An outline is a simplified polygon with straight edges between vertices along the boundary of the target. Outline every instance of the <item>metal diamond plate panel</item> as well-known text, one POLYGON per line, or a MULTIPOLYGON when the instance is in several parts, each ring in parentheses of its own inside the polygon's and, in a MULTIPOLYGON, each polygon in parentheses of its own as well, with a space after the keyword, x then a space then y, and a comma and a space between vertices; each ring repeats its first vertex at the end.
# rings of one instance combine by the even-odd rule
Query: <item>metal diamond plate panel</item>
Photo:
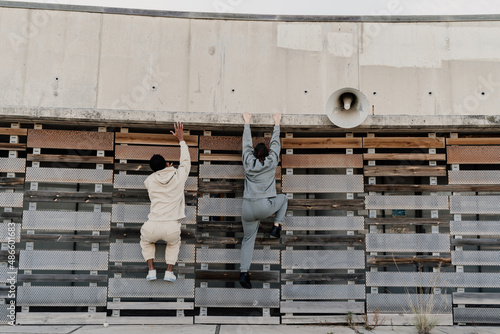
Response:
MULTIPOLYGON (((227 150, 236 151, 242 151, 242 139, 240 136, 236 137, 222 136, 199 136, 199 148, 203 150, 222 150, 229 151, 227 150)), ((271 137, 252 137, 254 147, 257 143, 265 143, 269 145, 271 137)))
POLYGON ((18 306, 106 306, 107 298, 107 294, 106 287, 68 287, 29 286, 18 286, 17 303, 18 306))
POLYGON ((342 250, 284 250, 282 253, 282 269, 365 269, 365 252, 361 250, 350 250, 346 251, 342 250))
POLYGON ((18 173, 24 173, 25 171, 26 160, 25 159, 17 158, 0 158, 0 172, 7 173, 11 172, 18 173))
POLYGON ((500 266, 500 251, 454 251, 451 253, 452 261, 452 265, 468 265, 475 266, 479 265, 484 266, 500 266))
POLYGON ((199 169, 199 178, 221 179, 245 179, 244 169, 242 165, 208 165, 200 164, 199 169))
POLYGON ((113 183, 113 170, 84 169, 64 168, 39 168, 27 167, 26 172, 26 182, 44 182, 67 183, 78 183, 101 184, 109 184, 113 183))
POLYGON ((31 210, 23 212, 23 228, 27 230, 47 230, 70 231, 105 231, 109 230, 110 224, 111 214, 104 212, 85 212, 81 211, 77 212, 69 211, 35 211, 31 210))
MULTIPOLYGON (((196 253, 196 263, 232 263, 236 264, 240 263, 240 256, 241 252, 240 249, 198 249, 196 253)), ((255 250, 253 256, 252 263, 265 264, 280 264, 280 250, 255 250)))
MULTIPOLYGON (((144 182, 149 175, 132 175, 114 174, 114 188, 121 189, 146 189, 144 182)), ((190 191, 196 191, 197 189, 198 179, 195 177, 188 177, 188 178, 185 184, 185 190, 190 191)))
POLYGON ((283 225, 283 230, 307 230, 305 231, 316 230, 342 231, 351 230, 364 230, 364 217, 358 216, 349 217, 329 216, 286 216, 283 225))
MULTIPOLYGON (((150 205, 116 204, 112 204, 112 222, 131 223, 143 223, 148 220, 148 216, 150 212, 150 205)), ((179 222, 186 224, 192 224, 196 223, 196 206, 186 206, 185 211, 186 217, 179 222)))
MULTIPOLYGON (((168 282, 161 279, 158 279, 154 281, 148 281, 144 278, 109 278, 109 297, 151 298, 194 298, 194 279, 179 279, 174 283, 168 282)), ((162 274, 160 272, 160 278, 162 274)))
POLYGON ((258 289, 224 288, 196 288, 195 297, 195 307, 240 307, 259 308, 263 307, 278 308, 280 300, 279 295, 279 289, 258 289))
POLYGON ((374 252, 450 252, 450 236, 447 234, 366 234, 366 250, 374 252))
POLYGON ((448 173, 449 184, 470 184, 474 185, 479 184, 500 184, 500 171, 453 171, 449 170, 448 173))
POLYGON ((282 175, 282 182, 283 192, 288 193, 346 193, 344 192, 358 193, 364 191, 363 180, 363 175, 282 175))
MULTIPOLYGON (((180 161, 180 147, 150 146, 134 146, 116 145, 115 148, 115 159, 136 160, 149 161, 152 156, 156 154, 162 155, 167 161, 176 162, 180 161)), ((192 162, 198 162, 198 148, 189 148, 190 157, 192 162)))
POLYGON ((500 235, 500 221, 450 221, 450 233, 454 235, 500 235))
POLYGON ((68 251, 58 250, 54 251, 44 250, 32 250, 34 251, 21 250, 19 258, 19 269, 58 270, 108 270, 108 252, 94 251, 68 251))
POLYGON ((10 321, 12 321, 6 316, 10 313, 9 312, 7 308, 8 306, 7 304, 4 304, 0 305, 0 324, 6 324, 10 321))
POLYGON ((27 147, 48 148, 71 149, 84 150, 113 150, 114 134, 110 132, 72 131, 60 130, 50 130, 28 129, 27 147))
POLYGON ((241 216, 242 204, 243 198, 207 198, 203 197, 198 199, 198 216, 241 216))
POLYGON ((396 313, 413 314, 413 309, 423 309, 432 314, 447 314, 452 313, 452 300, 451 295, 441 294, 413 294, 406 293, 402 294, 367 294, 366 297, 367 312, 373 312, 378 311, 382 313, 396 313))
POLYGON ((0 193, 0 207, 22 207, 23 205, 23 193, 0 193))
POLYGON ((498 325, 500 322, 500 308, 474 308, 469 307, 465 308, 454 308, 454 323, 462 323, 485 324, 493 324, 498 325))
POLYGON ((498 164, 500 160, 500 146, 447 146, 447 164, 498 164))
POLYGON ((500 201, 500 196, 450 196, 450 213, 457 214, 500 214, 500 207, 498 204, 500 201))
POLYGON ((12 270, 8 269, 7 265, 2 265, 4 266, 0 266, 0 283, 7 283, 7 280, 13 278, 14 278, 14 282, 18 280, 16 279, 17 273, 17 268, 16 270, 12 270))
POLYGON ((370 195, 365 197, 365 201, 366 209, 393 209, 420 210, 427 209, 431 210, 444 209, 448 209, 448 196, 423 196, 403 195, 399 196, 377 195, 370 195))
POLYGON ((335 155, 329 154, 286 154, 282 156, 282 167, 285 168, 363 168, 363 158, 361 154, 349 154, 343 155, 339 154, 335 155))
POLYGON ((0 223, 0 242, 8 242, 13 239, 17 242, 20 242, 21 232, 21 224, 17 223, 14 223, 14 228, 12 224, 13 223, 0 223))
POLYGON ((282 285, 282 299, 307 300, 334 300, 357 299, 365 299, 365 285, 314 285, 282 285))
POLYGON ((491 288, 500 287, 500 276, 496 273, 460 273, 444 272, 436 273, 426 272, 422 273, 412 272, 366 272, 366 286, 373 286, 398 287, 464 287, 491 288))
MULTIPOLYGON (((110 252, 109 261, 114 262, 144 262, 139 243, 111 243, 110 246, 110 252)), ((191 263, 195 263, 195 245, 181 244, 179 255, 178 262, 191 263)), ((156 256, 155 261, 164 262, 165 260, 165 244, 156 244, 156 256)))

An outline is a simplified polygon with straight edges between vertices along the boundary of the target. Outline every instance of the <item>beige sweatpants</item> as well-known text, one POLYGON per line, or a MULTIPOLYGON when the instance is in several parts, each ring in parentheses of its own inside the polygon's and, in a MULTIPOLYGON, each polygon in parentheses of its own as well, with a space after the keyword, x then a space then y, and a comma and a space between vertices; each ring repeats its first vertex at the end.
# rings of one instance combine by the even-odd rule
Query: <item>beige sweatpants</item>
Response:
POLYGON ((155 249, 156 251, 155 243, 159 240, 163 240, 166 242, 165 257, 166 263, 174 265, 177 261, 181 242, 181 226, 180 222, 176 220, 177 221, 170 221, 156 222, 146 221, 141 228, 141 234, 140 243, 142 250, 142 254, 145 261, 155 258, 155 249))

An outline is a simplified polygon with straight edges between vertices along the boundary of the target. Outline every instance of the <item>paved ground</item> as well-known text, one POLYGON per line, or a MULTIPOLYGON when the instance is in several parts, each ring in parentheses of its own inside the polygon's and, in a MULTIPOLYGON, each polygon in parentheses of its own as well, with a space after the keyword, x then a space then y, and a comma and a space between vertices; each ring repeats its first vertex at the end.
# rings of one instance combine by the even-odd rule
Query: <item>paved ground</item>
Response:
MULTIPOLYGON (((106 327, 102 326, 89 325, 83 326, 14 326, 0 325, 0 333, 54 334, 161 334, 167 333, 169 334, 306 334, 355 334, 354 330, 344 326, 306 326, 284 325, 146 325, 142 326, 136 325, 110 325, 106 327)), ((438 326, 431 332, 434 334, 500 334, 500 327, 444 326, 438 326)), ((361 329, 359 331, 366 334, 416 334, 415 328, 408 326, 385 326, 378 327, 372 331, 368 331, 361 329)))

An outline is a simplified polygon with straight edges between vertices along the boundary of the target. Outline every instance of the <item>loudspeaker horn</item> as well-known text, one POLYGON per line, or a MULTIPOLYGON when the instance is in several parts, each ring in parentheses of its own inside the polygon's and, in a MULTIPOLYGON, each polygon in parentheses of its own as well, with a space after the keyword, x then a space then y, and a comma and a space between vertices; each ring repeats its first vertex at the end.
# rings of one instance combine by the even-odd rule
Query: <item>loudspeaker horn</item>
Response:
POLYGON ((346 87, 338 90, 331 94, 326 104, 326 113, 331 122, 342 128, 352 128, 358 126, 365 120, 369 113, 369 102, 365 95, 355 88, 346 87))

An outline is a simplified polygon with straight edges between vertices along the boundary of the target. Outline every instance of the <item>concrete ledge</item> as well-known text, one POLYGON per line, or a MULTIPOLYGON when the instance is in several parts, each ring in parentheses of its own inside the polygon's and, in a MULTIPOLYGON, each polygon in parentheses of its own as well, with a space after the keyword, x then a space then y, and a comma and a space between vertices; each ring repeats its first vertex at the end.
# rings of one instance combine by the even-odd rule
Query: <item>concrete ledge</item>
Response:
MULTIPOLYGON (((0 107, 0 121, 9 122, 13 121, 28 122, 79 124, 79 125, 134 126, 148 127, 169 126, 174 122, 181 121, 192 129, 231 128, 241 128, 243 121, 241 114, 237 113, 218 114, 198 112, 164 111, 148 111, 60 108, 6 107, 0 107)), ((476 115, 472 116, 456 115, 423 116, 403 115, 369 116, 361 126, 350 129, 339 128, 330 121, 326 115, 312 114, 298 114, 290 115, 284 114, 282 121, 282 130, 293 129, 315 129, 327 132, 364 132, 369 131, 382 132, 389 131, 393 132, 410 130, 415 131, 443 131, 447 132, 458 131, 488 131, 493 132, 500 131, 500 115, 476 115)), ((273 125, 272 114, 254 114, 252 120, 252 127, 268 127, 273 125)))

